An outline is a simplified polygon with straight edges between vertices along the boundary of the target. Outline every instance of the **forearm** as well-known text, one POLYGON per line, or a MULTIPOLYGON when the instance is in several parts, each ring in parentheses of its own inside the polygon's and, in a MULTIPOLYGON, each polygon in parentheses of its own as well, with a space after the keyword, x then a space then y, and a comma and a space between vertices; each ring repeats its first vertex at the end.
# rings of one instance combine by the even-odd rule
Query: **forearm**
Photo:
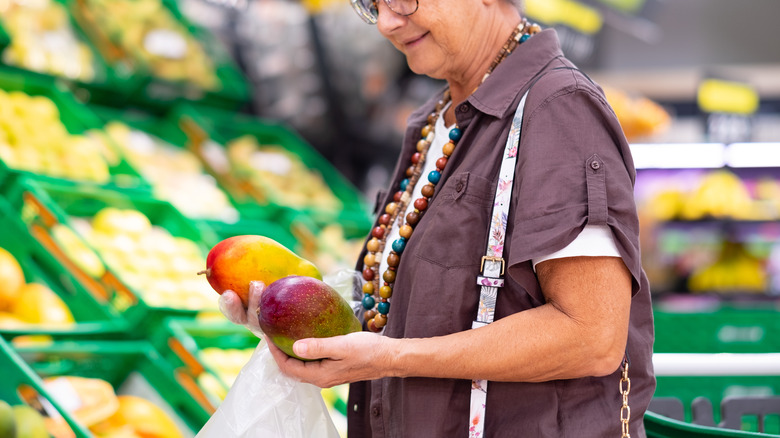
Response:
POLYGON ((506 317, 484 327, 440 337, 421 339, 401 339, 391 345, 396 351, 391 373, 398 377, 420 376, 444 378, 483 379, 498 381, 514 381, 535 382, 607 374, 618 367, 622 351, 618 345, 625 345, 625 335, 619 340, 620 334, 601 327, 586 327, 549 304, 506 317))

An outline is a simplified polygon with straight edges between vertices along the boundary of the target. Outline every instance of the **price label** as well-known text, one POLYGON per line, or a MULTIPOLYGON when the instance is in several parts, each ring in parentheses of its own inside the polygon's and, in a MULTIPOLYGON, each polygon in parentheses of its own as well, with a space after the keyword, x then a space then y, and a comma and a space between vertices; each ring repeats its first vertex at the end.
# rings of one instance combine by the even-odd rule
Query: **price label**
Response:
POLYGON ((736 114, 747 115, 753 114, 757 111, 759 104, 759 96, 755 89, 748 84, 717 79, 707 79, 702 82, 699 87, 697 97, 699 107, 703 112, 710 113, 736 114))
POLYGON ((72 412, 82 407, 83 403, 78 393, 68 380, 64 378, 55 378, 55 379, 45 382, 46 389, 53 397, 60 406, 67 411, 72 412))
POLYGON ((157 29, 149 32, 145 35, 143 45, 146 51, 151 54, 162 57, 176 60, 184 58, 187 52, 187 41, 180 33, 166 29, 157 29))

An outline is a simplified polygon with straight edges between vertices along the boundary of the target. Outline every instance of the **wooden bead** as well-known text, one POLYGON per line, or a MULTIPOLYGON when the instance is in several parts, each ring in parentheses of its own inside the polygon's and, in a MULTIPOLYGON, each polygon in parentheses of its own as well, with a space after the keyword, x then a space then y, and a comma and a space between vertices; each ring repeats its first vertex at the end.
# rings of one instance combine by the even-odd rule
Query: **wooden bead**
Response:
POLYGON ((394 194, 393 199, 395 203, 396 201, 396 203, 401 201, 401 198, 404 193, 403 191, 398 191, 394 194))
POLYGON ((436 164, 437 169, 441 170, 445 168, 446 165, 448 160, 447 157, 441 157, 436 161, 435 166, 436 164))
POLYGON ((373 294, 374 292, 374 284, 371 282, 366 282, 365 284, 364 282, 362 289, 364 294, 373 294))
POLYGON ((380 329, 384 327, 387 323, 387 316, 381 313, 379 314, 373 318, 374 326, 380 329))
POLYGON ((372 229, 372 235, 374 238, 381 239, 384 237, 385 232, 385 228, 381 226, 377 226, 372 229))
POLYGON ((363 279, 369 282, 373 280, 375 275, 373 270, 369 268, 366 268, 362 271, 363 279))
POLYGON ((427 209, 428 203, 428 202, 426 198, 419 198, 414 201, 414 207, 418 210, 423 211, 427 209))
POLYGON ((433 129, 433 125, 431 124, 427 124, 429 125, 424 126, 421 131, 421 137, 426 138, 430 133, 433 129))
POLYGON ((367 267, 372 267, 375 265, 376 261, 376 257, 373 253, 369 253, 365 255, 364 260, 364 265, 367 267))
POLYGON ((396 273, 390 270, 388 270, 384 272, 383 277, 382 277, 384 281, 388 283, 392 283, 394 282, 396 277, 396 273))
POLYGON ((420 160, 421 154, 418 152, 417 152, 413 154, 411 158, 411 162, 414 164, 418 164, 420 160))
POLYGON ((395 202, 391 202, 386 206, 385 211, 387 214, 392 215, 394 214, 397 208, 397 204, 395 202))
POLYGON ((378 222, 379 224, 383 225, 387 225, 390 223, 391 217, 389 214, 383 214, 379 217, 378 222))
POLYGON ((400 256, 396 253, 393 251, 391 251, 387 258, 388 267, 389 266, 394 268, 398 266, 400 262, 400 256))
POLYGON ((442 151, 444 155, 448 157, 451 156, 454 151, 455 147, 455 143, 451 141, 450 141, 443 146, 442 151))
POLYGON ((417 212, 411 211, 413 212, 408 213, 406 217, 406 221, 412 226, 414 226, 418 223, 420 218, 420 214, 417 212))
POLYGON ((372 332, 376 333, 382 330, 381 329, 381 328, 376 326, 375 323, 375 318, 373 318, 367 321, 367 328, 372 332))
POLYGON ((423 186, 421 190, 421 194, 425 197, 429 198, 433 197, 433 196, 435 192, 435 186, 429 183, 424 186, 423 186))
POLYGON ((393 292, 392 287, 388 285, 383 285, 385 286, 380 287, 379 292, 381 298, 386 299, 390 298, 391 297, 393 292))
POLYGON ((409 166, 406 170, 405 174, 407 177, 411 177, 413 176, 415 171, 415 167, 413 166, 409 166))
POLYGON ((380 242, 378 238, 373 238, 368 241, 368 242, 366 246, 367 250, 371 252, 375 252, 379 251, 380 246, 380 242))
POLYGON ((375 318, 375 317, 378 313, 376 310, 372 309, 373 310, 369 310, 364 313, 364 320, 368 321, 369 320, 375 318))
POLYGON ((410 225, 406 224, 402 226, 401 226, 399 230, 399 232, 400 236, 405 238, 408 239, 412 236, 413 229, 410 225))
POLYGON ((438 113, 434 112, 428 115, 427 122, 429 125, 434 125, 438 117, 438 113))
MULTIPOLYGON (((429 146, 428 140, 422 139, 418 141, 416 145, 416 149, 419 153, 425 151, 429 146)), ((416 164, 418 163, 413 163, 416 164)))

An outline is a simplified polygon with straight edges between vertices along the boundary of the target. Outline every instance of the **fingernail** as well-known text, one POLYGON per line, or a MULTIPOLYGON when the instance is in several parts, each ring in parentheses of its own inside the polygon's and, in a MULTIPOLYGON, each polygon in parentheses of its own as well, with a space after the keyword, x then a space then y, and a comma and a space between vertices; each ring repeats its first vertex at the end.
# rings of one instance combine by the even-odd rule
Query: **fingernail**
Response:
POLYGON ((308 347, 305 342, 299 341, 294 343, 293 348, 294 351, 296 355, 303 357, 305 357, 307 352, 308 347))

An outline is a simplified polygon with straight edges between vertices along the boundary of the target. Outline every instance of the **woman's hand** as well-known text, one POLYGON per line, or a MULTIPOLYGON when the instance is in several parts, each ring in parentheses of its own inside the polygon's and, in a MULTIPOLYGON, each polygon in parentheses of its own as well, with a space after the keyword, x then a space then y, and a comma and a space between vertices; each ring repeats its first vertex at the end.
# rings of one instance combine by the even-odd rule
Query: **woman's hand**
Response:
POLYGON ((326 338, 310 338, 297 341, 293 346, 294 354, 307 359, 321 359, 307 362, 288 356, 271 342, 267 344, 281 371, 292 378, 323 388, 327 388, 350 382, 375 379, 392 375, 394 356, 392 350, 395 339, 368 332, 358 332, 345 335, 326 338))
POLYGON ((261 295, 267 285, 258 281, 252 281, 250 285, 248 299, 248 305, 245 307, 238 294, 233 291, 229 290, 224 291, 221 295, 218 302, 220 311, 233 323, 245 326, 257 336, 261 338, 262 332, 259 325, 258 310, 261 295))

